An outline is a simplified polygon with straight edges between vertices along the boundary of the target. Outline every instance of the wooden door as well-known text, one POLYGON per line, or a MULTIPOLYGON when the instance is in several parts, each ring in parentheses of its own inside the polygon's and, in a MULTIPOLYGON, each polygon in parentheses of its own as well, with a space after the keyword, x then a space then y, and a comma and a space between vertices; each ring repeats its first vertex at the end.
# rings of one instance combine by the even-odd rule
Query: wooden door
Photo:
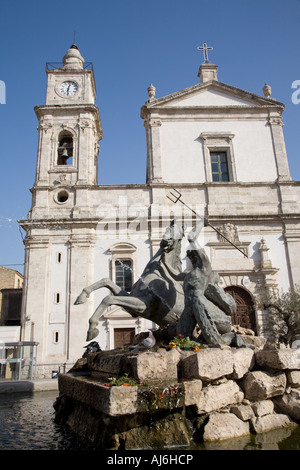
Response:
POLYGON ((239 286, 230 286, 223 289, 233 297, 236 303, 237 307, 237 311, 232 317, 232 325, 239 325, 244 328, 249 328, 256 332, 256 328, 255 313, 254 304, 252 300, 251 295, 243 288, 239 286))
POLYGON ((114 348, 122 348, 127 344, 132 344, 134 336, 135 336, 135 328, 115 328, 114 331, 114 348))

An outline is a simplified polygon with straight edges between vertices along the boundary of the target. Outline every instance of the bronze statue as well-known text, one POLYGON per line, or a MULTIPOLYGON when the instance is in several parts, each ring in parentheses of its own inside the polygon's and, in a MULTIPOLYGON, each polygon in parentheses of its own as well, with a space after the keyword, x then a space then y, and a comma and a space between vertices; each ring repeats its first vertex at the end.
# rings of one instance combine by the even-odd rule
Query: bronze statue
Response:
POLYGON ((177 324, 177 331, 186 336, 191 336, 197 323, 207 344, 230 344, 234 338, 231 332, 231 315, 235 310, 236 306, 233 298, 218 286, 219 275, 212 270, 210 262, 204 250, 198 244, 196 240, 203 226, 203 221, 187 236, 191 246, 186 255, 191 259, 193 267, 189 272, 182 272, 180 255, 181 249, 181 241, 184 235, 183 228, 177 225, 173 221, 166 231, 160 243, 160 248, 146 266, 141 276, 133 286, 130 293, 124 291, 109 279, 105 278, 85 288, 77 298, 74 304, 80 304, 86 301, 90 294, 95 290, 106 286, 112 293, 103 299, 89 320, 89 329, 87 335, 87 341, 93 340, 99 333, 97 326, 100 318, 109 306, 114 305, 120 306, 134 317, 141 316, 154 322, 162 327, 172 324, 177 324))

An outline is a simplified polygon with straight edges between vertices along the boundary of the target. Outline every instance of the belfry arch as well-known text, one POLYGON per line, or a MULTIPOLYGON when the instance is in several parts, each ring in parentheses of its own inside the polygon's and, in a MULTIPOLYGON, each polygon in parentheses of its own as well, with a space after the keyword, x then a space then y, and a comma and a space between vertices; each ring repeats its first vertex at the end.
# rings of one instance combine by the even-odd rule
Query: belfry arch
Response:
POLYGON ((73 163, 73 154, 74 150, 73 148, 74 144, 73 143, 73 136, 70 132, 66 131, 64 131, 60 133, 59 137, 57 153, 57 165, 72 165, 73 163))

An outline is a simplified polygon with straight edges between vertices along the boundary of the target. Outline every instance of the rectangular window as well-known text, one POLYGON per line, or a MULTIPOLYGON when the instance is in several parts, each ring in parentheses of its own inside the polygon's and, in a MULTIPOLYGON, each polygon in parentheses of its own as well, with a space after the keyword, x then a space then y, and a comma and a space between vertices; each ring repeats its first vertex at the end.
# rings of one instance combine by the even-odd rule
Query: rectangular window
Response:
POLYGON ((227 159, 227 153, 225 152, 210 152, 211 165, 212 175, 212 181, 216 182, 219 181, 225 181, 223 182, 229 181, 229 175, 227 159))
POLYGON ((127 291, 125 292, 130 292, 130 291, 132 287, 132 282, 133 277, 132 274, 132 261, 130 260, 117 260, 115 263, 115 281, 116 283, 121 289, 127 291))

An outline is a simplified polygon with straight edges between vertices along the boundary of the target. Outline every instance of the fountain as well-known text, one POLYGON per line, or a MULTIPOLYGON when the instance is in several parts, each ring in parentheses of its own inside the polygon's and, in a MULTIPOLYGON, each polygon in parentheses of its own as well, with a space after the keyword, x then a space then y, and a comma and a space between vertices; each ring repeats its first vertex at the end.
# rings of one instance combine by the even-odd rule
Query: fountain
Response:
POLYGON ((183 229, 173 222, 164 235, 158 251, 147 265, 141 277, 133 287, 130 293, 126 293, 109 280, 103 279, 85 288, 76 300, 76 304, 85 302, 93 290, 107 286, 113 294, 103 300, 90 319, 87 340, 93 339, 97 334, 97 326, 99 319, 109 305, 120 305, 133 316, 142 316, 158 323, 159 329, 152 332, 155 339, 152 343, 143 342, 148 332, 136 336, 133 344, 120 349, 105 351, 88 349, 69 372, 58 376, 60 394, 54 405, 57 419, 69 425, 73 431, 105 449, 147 449, 192 448, 194 443, 229 439, 297 425, 300 417, 300 349, 278 349, 266 343, 264 338, 254 336, 253 331, 238 329, 231 325, 231 314, 235 308, 235 301, 218 286, 218 274, 214 272, 204 251, 197 243, 197 237, 203 225, 202 221, 188 236, 189 246, 188 255, 192 262, 192 269, 186 273, 181 271, 180 252, 183 229))

